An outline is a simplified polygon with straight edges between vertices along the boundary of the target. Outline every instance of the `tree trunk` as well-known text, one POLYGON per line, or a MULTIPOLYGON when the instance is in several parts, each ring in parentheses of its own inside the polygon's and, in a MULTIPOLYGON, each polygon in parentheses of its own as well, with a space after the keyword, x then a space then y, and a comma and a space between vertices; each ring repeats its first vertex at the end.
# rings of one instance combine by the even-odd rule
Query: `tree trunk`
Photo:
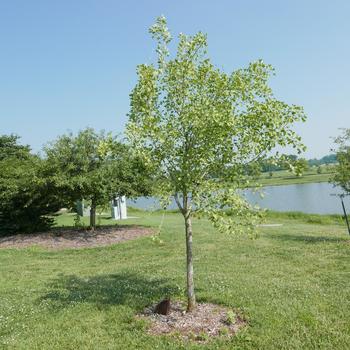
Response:
POLYGON ((187 311, 190 312, 195 308, 196 304, 195 294, 194 289, 194 282, 193 276, 194 274, 193 269, 193 265, 192 242, 192 228, 191 217, 189 213, 183 216, 185 220, 186 242, 187 267, 187 298, 188 300, 187 311))
POLYGON ((96 205, 93 199, 92 201, 90 211, 90 226, 91 230, 94 230, 96 227, 96 205))

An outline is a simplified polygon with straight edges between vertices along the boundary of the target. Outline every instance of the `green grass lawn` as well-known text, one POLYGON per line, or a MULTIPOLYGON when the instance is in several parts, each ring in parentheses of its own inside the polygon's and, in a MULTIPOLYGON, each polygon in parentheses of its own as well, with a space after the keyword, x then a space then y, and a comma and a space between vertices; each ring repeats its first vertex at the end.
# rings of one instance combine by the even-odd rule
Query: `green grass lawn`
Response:
POLYGON ((277 171, 272 172, 272 178, 268 172, 262 174, 259 179, 258 183, 264 186, 288 185, 293 184, 315 183, 322 182, 328 182, 331 178, 333 174, 332 169, 323 170, 322 174, 318 174, 316 168, 311 168, 304 172, 302 176, 297 176, 293 175, 290 171, 285 170, 277 171))
MULTIPOLYGON (((166 337, 152 337, 146 333, 146 323, 135 320, 134 315, 146 305, 158 300, 169 293, 175 298, 184 298, 185 274, 185 249, 182 219, 178 214, 167 213, 165 218, 161 234, 164 244, 159 246, 148 237, 106 247, 75 250, 54 251, 36 247, 21 250, 13 249, 0 250, 0 349, 213 349, 350 349, 350 245, 344 225, 335 217, 325 217, 315 216, 310 220, 308 216, 298 215, 271 214, 266 222, 284 224, 278 227, 263 227, 259 229, 260 237, 254 240, 218 234, 206 220, 194 220, 195 280, 198 300, 218 303, 240 309, 248 319, 249 326, 232 340, 219 339, 204 345, 183 343, 166 337)), ((162 213, 132 212, 140 218, 127 220, 122 223, 159 227, 162 217, 162 213)), ((73 216, 63 215, 57 218, 59 226, 73 223, 73 216)))

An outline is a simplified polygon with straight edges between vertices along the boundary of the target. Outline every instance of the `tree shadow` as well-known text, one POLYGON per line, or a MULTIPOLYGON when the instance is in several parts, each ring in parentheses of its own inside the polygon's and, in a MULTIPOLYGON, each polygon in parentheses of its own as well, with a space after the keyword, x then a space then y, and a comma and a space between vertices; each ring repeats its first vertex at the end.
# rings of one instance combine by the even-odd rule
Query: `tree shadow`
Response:
POLYGON ((321 236, 301 235, 277 234, 275 235, 269 235, 269 238, 284 241, 296 241, 308 243, 340 243, 345 242, 348 240, 345 238, 335 237, 321 236))
POLYGON ((100 275, 89 277, 80 277, 75 275, 61 276, 54 280, 49 286, 51 291, 41 297, 39 301, 50 301, 50 305, 54 308, 58 308, 67 307, 79 303, 91 303, 101 306, 99 307, 114 305, 127 305, 136 309, 140 309, 167 296, 173 297, 180 294, 182 289, 174 283, 170 283, 169 280, 158 278, 147 278, 131 273, 121 273, 117 274, 100 275))

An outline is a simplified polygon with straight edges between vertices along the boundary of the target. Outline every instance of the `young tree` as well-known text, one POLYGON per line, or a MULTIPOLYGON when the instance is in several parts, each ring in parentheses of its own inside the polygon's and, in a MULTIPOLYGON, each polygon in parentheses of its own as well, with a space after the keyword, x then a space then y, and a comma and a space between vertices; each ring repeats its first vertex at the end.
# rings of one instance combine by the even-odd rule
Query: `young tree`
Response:
POLYGON ((98 205, 104 205, 114 197, 122 195, 135 196, 146 193, 148 189, 144 166, 140 160, 132 157, 128 147, 120 142, 109 134, 107 135, 102 132, 98 134, 92 128, 88 128, 78 133, 77 137, 71 134, 61 136, 53 143, 45 149, 48 162, 55 175, 51 179, 57 190, 65 200, 68 207, 73 207, 77 201, 83 199, 89 201, 90 205, 90 226, 93 230, 96 225, 96 209, 98 205))
POLYGON ((257 215, 240 195, 239 189, 248 185, 249 178, 245 170, 250 163, 261 160, 268 155, 279 155, 273 152, 276 146, 292 146, 299 152, 304 148, 300 139, 291 128, 293 123, 306 120, 302 108, 279 101, 273 95, 268 83, 268 79, 272 71, 272 67, 260 61, 252 63, 246 68, 237 70, 228 74, 214 67, 206 54, 207 43, 206 36, 200 32, 192 37, 180 33, 176 55, 170 60, 168 48, 171 38, 164 17, 160 17, 150 29, 151 36, 158 42, 157 48, 158 60, 157 64, 142 64, 137 67, 138 81, 131 94, 131 107, 127 129, 127 133, 135 150, 157 171, 157 192, 163 198, 174 197, 178 207, 184 218, 186 238, 187 272, 187 310, 192 311, 196 304, 194 286, 192 240, 192 219, 194 212, 207 216, 220 230, 228 232, 249 232, 253 230, 257 215), (222 209, 231 208, 230 212, 222 209))
POLYGON ((350 129, 343 129, 341 135, 334 140, 337 145, 336 155, 338 163, 335 167, 335 174, 332 180, 334 184, 341 187, 346 193, 350 194, 350 129))

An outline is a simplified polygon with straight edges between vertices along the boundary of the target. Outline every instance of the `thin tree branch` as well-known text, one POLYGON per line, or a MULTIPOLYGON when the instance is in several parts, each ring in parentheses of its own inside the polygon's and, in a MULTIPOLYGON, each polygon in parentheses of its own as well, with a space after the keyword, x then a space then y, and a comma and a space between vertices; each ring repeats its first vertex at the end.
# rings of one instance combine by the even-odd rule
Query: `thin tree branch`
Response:
POLYGON ((174 195, 174 197, 175 201, 179 208, 182 213, 183 213, 184 210, 180 202, 178 197, 178 193, 176 192, 174 195))

